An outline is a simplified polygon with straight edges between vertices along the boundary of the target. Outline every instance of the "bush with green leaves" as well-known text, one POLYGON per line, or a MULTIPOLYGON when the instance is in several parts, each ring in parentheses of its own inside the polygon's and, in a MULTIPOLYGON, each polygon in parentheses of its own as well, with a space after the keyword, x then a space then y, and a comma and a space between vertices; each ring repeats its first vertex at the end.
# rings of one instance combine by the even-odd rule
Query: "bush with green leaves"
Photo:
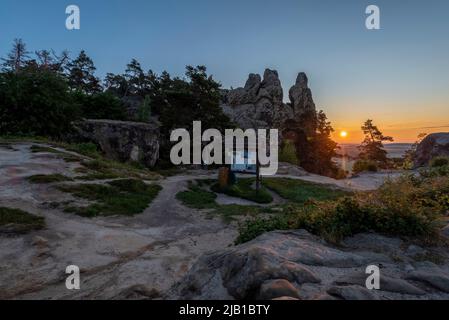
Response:
POLYGON ((239 235, 235 242, 237 244, 245 243, 263 234, 263 233, 275 230, 284 230, 293 229, 295 225, 293 220, 289 220, 287 216, 278 216, 271 218, 262 218, 258 217, 254 219, 248 221, 239 227, 239 235))
POLYGON ((66 150, 72 151, 85 156, 93 158, 99 158, 100 156, 99 147, 95 144, 91 142, 86 142, 88 143, 78 143, 68 144, 64 146, 66 150))
POLYGON ((438 233, 439 227, 438 218, 444 215, 449 209, 449 177, 427 177, 407 175, 395 180, 388 181, 376 191, 362 193, 332 201, 310 201, 302 206, 291 206, 275 217, 270 219, 257 219, 246 223, 240 230, 239 242, 248 241, 264 232, 281 229, 305 229, 314 234, 318 235, 331 242, 338 242, 346 237, 363 232, 375 232, 393 236, 410 237, 433 243, 439 239, 438 233))
POLYGON ((79 106, 73 98, 69 91, 69 88, 64 78, 58 74, 50 71, 41 70, 37 71, 30 68, 17 73, 9 72, 0 74, 0 135, 26 135, 59 137, 69 132, 71 126, 71 122, 78 119, 81 115, 79 106))
POLYGON ((449 165, 449 157, 445 157, 439 156, 441 157, 436 157, 431 160, 430 165, 433 168, 447 166, 449 165))
POLYGON ((120 99, 115 96, 111 93, 107 92, 102 92, 96 93, 89 95, 85 93, 80 91, 73 92, 74 99, 80 107, 80 112, 82 117, 88 119, 102 119, 121 120, 123 121, 128 119, 127 115, 126 108, 120 99))
POLYGON ((287 139, 283 142, 279 155, 279 161, 282 162, 291 163, 289 164, 299 165, 299 161, 296 153, 296 149, 293 141, 287 139))
POLYGON ((352 169, 354 173, 358 173, 367 171, 370 172, 377 172, 378 170, 378 166, 376 162, 371 160, 365 160, 361 159, 363 160, 357 160, 354 164, 352 169))
POLYGON ((444 165, 446 166, 438 166, 434 167, 422 168, 419 170, 420 175, 424 177, 430 178, 441 177, 449 177, 449 165, 444 165))
POLYGON ((137 121, 142 122, 148 122, 151 116, 151 98, 148 96, 146 96, 144 100, 140 106, 139 106, 137 114, 137 121))

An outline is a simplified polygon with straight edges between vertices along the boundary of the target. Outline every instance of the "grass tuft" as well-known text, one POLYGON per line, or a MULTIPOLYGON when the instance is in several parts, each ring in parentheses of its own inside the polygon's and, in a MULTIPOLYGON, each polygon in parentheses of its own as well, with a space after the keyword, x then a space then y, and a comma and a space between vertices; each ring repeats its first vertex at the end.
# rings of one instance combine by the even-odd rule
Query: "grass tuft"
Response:
POLYGON ((334 187, 322 184, 318 184, 301 180, 294 179, 274 178, 267 178, 263 180, 263 185, 277 193, 283 198, 298 204, 304 204, 311 200, 323 201, 326 200, 335 200, 344 196, 350 195, 351 193, 346 191, 340 190, 334 187))
POLYGON ((249 206, 233 204, 227 205, 219 205, 216 201, 217 195, 213 192, 208 191, 202 188, 207 187, 214 183, 214 180, 207 180, 204 179, 200 180, 196 180, 195 182, 189 181, 188 190, 180 192, 175 197, 182 202, 185 206, 196 209, 212 209, 209 215, 218 215, 226 222, 232 222, 236 217, 247 216, 255 216, 260 213, 271 213, 269 208, 265 208, 258 206, 249 206))
POLYGON ((34 153, 46 153, 61 154, 62 152, 53 148, 49 147, 36 145, 32 145, 30 148, 31 152, 34 153))
POLYGON ((273 199, 270 193, 263 187, 257 192, 253 187, 255 180, 253 179, 239 179, 236 184, 224 189, 220 188, 219 184, 214 184, 211 189, 215 192, 225 194, 229 196, 240 198, 251 201, 261 204, 265 204, 272 203, 273 199))
POLYGON ((73 196, 95 202, 85 207, 80 207, 70 206, 66 207, 65 211, 77 214, 86 217, 121 215, 131 216, 140 213, 145 210, 158 194, 163 187, 154 184, 148 185, 141 180, 133 179, 123 179, 121 180, 116 180, 104 185, 96 184, 84 184, 60 186, 59 189, 64 192, 71 193, 73 196))
POLYGON ((0 207, 0 230, 8 232, 21 233, 25 233, 30 231, 37 230, 41 229, 45 227, 45 219, 29 213, 19 209, 8 208, 4 207, 0 207))
POLYGON ((219 206, 215 201, 217 197, 215 193, 207 191, 203 189, 199 186, 190 181, 189 182, 189 187, 187 191, 179 192, 175 197, 182 202, 186 206, 190 208, 199 209, 206 209, 215 208, 219 206))
POLYGON ((47 175, 34 175, 27 178, 28 181, 32 183, 39 184, 43 184, 54 183, 59 182, 72 181, 72 178, 59 174, 51 174, 47 175))

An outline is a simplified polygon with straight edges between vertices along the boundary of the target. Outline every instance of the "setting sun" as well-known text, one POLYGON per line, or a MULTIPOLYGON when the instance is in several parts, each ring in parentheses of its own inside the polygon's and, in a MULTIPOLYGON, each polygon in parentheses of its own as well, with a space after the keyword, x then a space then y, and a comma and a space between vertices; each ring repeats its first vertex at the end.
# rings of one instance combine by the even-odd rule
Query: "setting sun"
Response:
POLYGON ((345 138, 349 135, 348 134, 346 131, 341 131, 340 133, 340 137, 345 138))

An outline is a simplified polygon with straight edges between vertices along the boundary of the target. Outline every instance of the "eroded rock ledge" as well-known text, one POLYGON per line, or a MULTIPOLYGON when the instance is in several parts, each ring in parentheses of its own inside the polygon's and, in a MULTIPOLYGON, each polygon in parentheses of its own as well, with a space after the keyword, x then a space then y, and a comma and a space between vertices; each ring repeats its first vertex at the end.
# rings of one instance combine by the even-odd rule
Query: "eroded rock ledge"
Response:
POLYGON ((416 151, 415 162, 415 166, 419 167, 428 165, 431 160, 436 157, 449 157, 449 133, 436 133, 430 134, 424 138, 422 142, 418 146, 416 151))
POLYGON ((142 123, 107 120, 84 120, 75 124, 76 131, 80 139, 94 142, 98 145, 108 158, 124 162, 131 161, 141 163, 149 168, 154 166, 159 157, 159 143, 160 135, 159 126, 156 122, 152 123, 142 123))
POLYGON ((447 251, 442 248, 425 249, 418 246, 406 243, 400 239, 390 238, 374 234, 361 234, 346 240, 338 248, 327 243, 303 230, 267 233, 246 244, 202 256, 180 283, 173 288, 171 293, 172 297, 187 299, 344 299, 352 300, 381 299, 449 299, 449 268, 447 251), (368 276, 365 272, 368 265, 378 265, 381 271, 380 290, 368 290, 364 284, 368 276))

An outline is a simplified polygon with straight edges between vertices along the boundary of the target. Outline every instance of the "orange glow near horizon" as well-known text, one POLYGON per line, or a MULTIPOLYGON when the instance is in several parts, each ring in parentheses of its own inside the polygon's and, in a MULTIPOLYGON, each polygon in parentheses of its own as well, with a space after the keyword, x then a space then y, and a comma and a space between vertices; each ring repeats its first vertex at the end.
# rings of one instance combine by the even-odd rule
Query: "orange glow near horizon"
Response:
POLYGON ((359 144, 365 139, 361 127, 367 119, 372 119, 374 123, 384 135, 393 137, 393 143, 415 143, 419 134, 424 133, 428 134, 440 132, 449 132, 449 92, 443 97, 428 97, 424 94, 413 101, 399 99, 391 100, 384 97, 380 94, 368 99, 360 99, 350 96, 342 98, 319 101, 318 104, 323 105, 323 109, 332 126, 335 130, 332 136, 333 140, 339 143, 359 144), (347 131, 347 137, 341 136, 341 131, 347 131))
MULTIPOLYGON (((432 126, 426 127, 404 128, 399 127, 383 126, 374 122, 377 125, 384 135, 393 137, 394 139, 393 143, 413 143, 416 141, 419 134, 424 133, 429 134, 439 132, 449 132, 449 126, 432 126)), ((333 133, 332 139, 339 143, 343 144, 347 143, 352 144, 359 144, 363 141, 364 137, 363 133, 360 127, 352 126, 345 126, 345 130, 340 129, 336 128, 334 135, 333 133)))

